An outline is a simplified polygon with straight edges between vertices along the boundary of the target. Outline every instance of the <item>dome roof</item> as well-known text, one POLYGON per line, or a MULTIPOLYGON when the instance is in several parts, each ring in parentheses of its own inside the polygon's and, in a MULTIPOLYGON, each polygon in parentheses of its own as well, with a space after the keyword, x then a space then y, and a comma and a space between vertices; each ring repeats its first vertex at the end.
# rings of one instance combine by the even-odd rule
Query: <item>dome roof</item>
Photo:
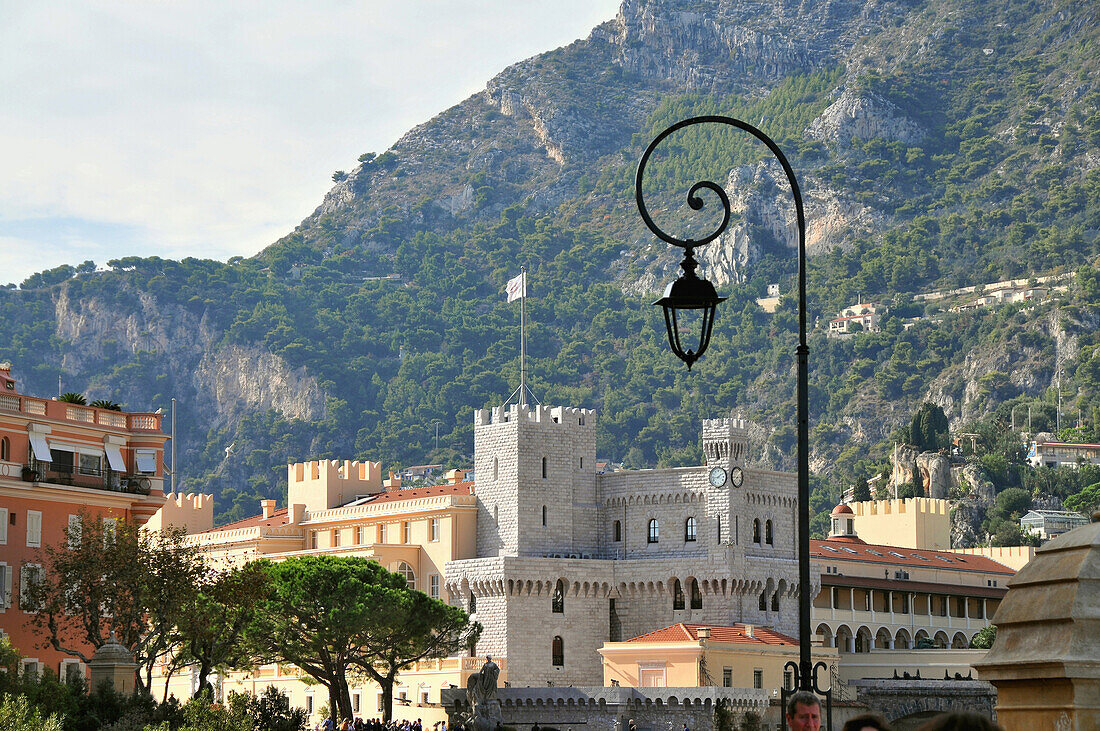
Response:
POLYGON ((853 511, 848 505, 844 504, 840 504, 835 507, 831 513, 831 516, 854 515, 853 511))

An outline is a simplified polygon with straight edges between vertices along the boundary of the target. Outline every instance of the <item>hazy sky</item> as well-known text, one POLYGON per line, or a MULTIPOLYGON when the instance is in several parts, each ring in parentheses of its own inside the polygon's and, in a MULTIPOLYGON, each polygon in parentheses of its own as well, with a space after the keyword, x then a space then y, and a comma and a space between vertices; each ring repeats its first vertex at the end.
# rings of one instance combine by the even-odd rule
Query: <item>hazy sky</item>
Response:
POLYGON ((587 36, 592 27, 615 16, 619 0, 357 0, 316 0, 309 2, 218 0, 158 0, 51 2, 0 0, 0 282, 21 282, 28 274, 62 264, 132 255, 217 258, 250 255, 292 229, 320 203, 335 169, 353 169, 360 153, 388 148, 403 132, 479 90, 506 65, 587 36))

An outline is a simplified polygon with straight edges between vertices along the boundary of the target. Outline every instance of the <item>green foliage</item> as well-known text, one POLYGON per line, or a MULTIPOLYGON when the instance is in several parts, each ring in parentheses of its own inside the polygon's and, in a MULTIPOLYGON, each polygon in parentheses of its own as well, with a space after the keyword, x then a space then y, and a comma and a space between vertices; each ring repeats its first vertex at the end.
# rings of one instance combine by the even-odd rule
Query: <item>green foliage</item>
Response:
POLYGON ((1066 509, 1081 512, 1086 515, 1090 515, 1095 511, 1100 508, 1100 481, 1086 487, 1076 494, 1066 499, 1064 503, 1066 509))
POLYGON ((948 420, 942 408, 936 404, 929 402, 924 402, 913 417, 910 426, 910 437, 912 444, 922 451, 937 451, 948 447, 950 440, 948 420))
POLYGON ((993 646, 996 636, 997 629, 995 625, 988 625, 976 633, 971 639, 969 646, 972 649, 989 649, 993 646))
POLYGON ((76 392, 65 392, 58 397, 58 401, 62 402, 82 405, 86 405, 86 399, 83 394, 76 392))
POLYGON ((97 399, 92 401, 89 405, 95 408, 114 411, 122 411, 121 405, 114 401, 107 399, 97 399))
POLYGON ((853 493, 853 500, 858 502, 872 500, 870 488, 866 479, 864 478, 860 478, 855 482, 853 493))
POLYGON ((1026 490, 1019 488, 1008 488, 997 495, 996 500, 996 506, 1001 515, 1007 518, 1017 519, 1029 510, 1031 503, 1031 496, 1026 490))
POLYGON ((25 696, 5 694, 0 702, 0 728, 4 731, 63 731, 62 721, 54 714, 44 718, 38 710, 31 707, 25 696))

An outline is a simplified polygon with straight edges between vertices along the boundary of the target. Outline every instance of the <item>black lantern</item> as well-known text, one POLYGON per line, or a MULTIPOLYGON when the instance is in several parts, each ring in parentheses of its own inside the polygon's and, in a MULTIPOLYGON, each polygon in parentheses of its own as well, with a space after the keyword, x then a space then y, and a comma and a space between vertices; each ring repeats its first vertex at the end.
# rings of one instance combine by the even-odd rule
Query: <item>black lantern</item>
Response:
MULTIPOLYGON (((818 683, 818 671, 825 668, 824 663, 812 664, 810 649, 811 564, 809 558, 809 466, 808 369, 805 220, 801 193, 791 165, 774 141, 757 128, 740 120, 726 116, 706 115, 682 120, 659 134, 643 153, 636 175, 636 200, 641 217, 649 229, 662 240, 685 249, 682 276, 668 286, 662 298, 655 303, 663 306, 670 345, 674 353, 690 367, 708 347, 717 304, 723 301, 710 282, 695 275, 696 263, 692 250, 716 239, 727 227, 731 213, 729 200, 721 186, 711 181, 695 182, 688 191, 687 204, 694 210, 702 209, 705 201, 697 194, 703 188, 715 195, 723 207, 723 220, 711 234, 697 240, 675 238, 662 231, 651 219, 642 199, 642 182, 645 166, 655 148, 669 135, 687 126, 704 123, 730 126, 749 133, 764 143, 780 163, 790 185, 794 199, 798 233, 798 307, 799 341, 797 349, 797 420, 799 609, 799 662, 789 662, 785 668, 792 671, 796 688, 825 695, 831 724, 831 690, 822 690, 818 683), (683 310, 702 310, 702 318, 699 344, 695 350, 682 347, 677 313, 683 310)), ((783 688, 783 700, 794 689, 783 688)))
POLYGON ((713 284, 708 280, 698 278, 695 273, 697 266, 691 247, 685 247, 685 259, 680 263, 684 273, 676 280, 666 287, 663 297, 654 303, 663 307, 670 346, 674 354, 686 363, 689 370, 694 362, 702 356, 709 344, 714 321, 716 306, 727 298, 718 296, 713 284), (700 334, 697 347, 685 349, 681 342, 680 322, 677 312, 681 310, 701 310, 700 334))

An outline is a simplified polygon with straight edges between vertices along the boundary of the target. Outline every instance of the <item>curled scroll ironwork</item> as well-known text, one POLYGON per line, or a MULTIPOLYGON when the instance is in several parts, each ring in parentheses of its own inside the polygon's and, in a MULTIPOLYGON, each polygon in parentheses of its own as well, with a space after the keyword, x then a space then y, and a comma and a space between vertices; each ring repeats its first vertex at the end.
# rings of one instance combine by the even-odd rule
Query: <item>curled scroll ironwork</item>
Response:
POLYGON ((653 220, 643 200, 642 185, 646 166, 655 149, 672 134, 687 127, 699 124, 720 124, 734 127, 749 133, 764 143, 778 159, 791 185, 794 196, 800 236, 804 230, 804 218, 801 193, 790 165, 780 149, 767 135, 752 125, 734 118, 720 115, 703 115, 685 119, 672 125, 656 136, 645 150, 639 162, 635 178, 636 200, 639 213, 646 225, 659 239, 688 251, 711 242, 720 236, 728 226, 731 216, 731 208, 729 198, 722 186, 712 181, 706 180, 694 183, 687 193, 687 204, 694 210, 703 210, 706 201, 698 193, 705 189, 715 194, 723 208, 722 220, 716 228, 706 236, 696 239, 680 239, 662 230, 653 220))

